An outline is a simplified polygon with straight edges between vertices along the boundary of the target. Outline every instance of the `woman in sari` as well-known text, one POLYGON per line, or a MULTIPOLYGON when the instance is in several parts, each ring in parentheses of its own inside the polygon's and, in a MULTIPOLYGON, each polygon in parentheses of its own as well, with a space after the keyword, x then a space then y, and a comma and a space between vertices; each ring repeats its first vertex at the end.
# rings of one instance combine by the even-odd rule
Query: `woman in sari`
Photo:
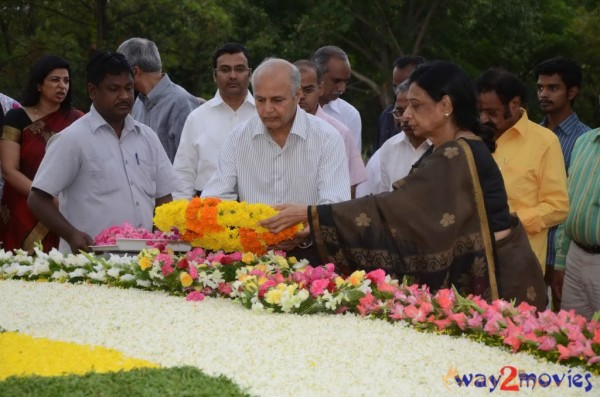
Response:
POLYGON ((429 139, 434 147, 418 162, 407 177, 395 182, 393 191, 340 203, 307 207, 294 205, 281 207, 281 212, 262 224, 274 232, 287 225, 303 222, 309 225, 313 243, 322 260, 333 262, 341 272, 347 274, 357 269, 372 270, 380 267, 398 278, 408 276, 415 282, 428 285, 432 292, 454 285, 461 294, 477 294, 489 301, 502 297, 531 303, 541 309, 545 304, 545 289, 541 269, 517 218, 510 216, 502 176, 491 155, 495 147, 492 132, 484 130, 479 122, 475 89, 465 72, 456 65, 449 62, 437 61, 417 68, 409 77, 408 106, 403 116, 416 135, 429 139))
POLYGON ((9 110, 5 116, 0 145, 1 164, 4 181, 4 190, 0 204, 0 241, 4 250, 23 249, 32 253, 35 242, 41 241, 45 252, 58 245, 59 239, 34 217, 27 205, 27 199, 32 181, 45 153, 46 144, 50 137, 64 129, 84 114, 72 107, 70 66, 65 60, 56 56, 48 55, 39 59, 31 68, 29 81, 23 93, 22 108, 9 110))

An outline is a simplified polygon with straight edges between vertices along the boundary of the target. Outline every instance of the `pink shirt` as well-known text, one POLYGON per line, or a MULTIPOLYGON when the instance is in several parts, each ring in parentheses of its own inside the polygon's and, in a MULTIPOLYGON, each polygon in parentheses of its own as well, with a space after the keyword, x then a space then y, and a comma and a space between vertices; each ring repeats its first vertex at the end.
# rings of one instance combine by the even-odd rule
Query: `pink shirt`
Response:
POLYGON ((367 180, 367 174, 364 163, 355 143, 350 130, 341 122, 324 112, 319 104, 315 116, 320 118, 326 121, 334 127, 341 135, 343 139, 347 156, 351 187, 367 180))

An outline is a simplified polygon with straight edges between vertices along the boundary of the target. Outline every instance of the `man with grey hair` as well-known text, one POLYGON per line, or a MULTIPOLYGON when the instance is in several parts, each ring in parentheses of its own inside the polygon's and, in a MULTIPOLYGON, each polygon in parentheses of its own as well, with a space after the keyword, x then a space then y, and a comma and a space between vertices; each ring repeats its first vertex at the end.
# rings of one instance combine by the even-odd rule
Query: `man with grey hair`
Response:
MULTIPOLYGON (((270 58, 261 63, 252 76, 252 82, 257 114, 232 132, 219 154, 217 170, 202 192, 202 197, 218 197, 228 200, 236 200, 274 205, 293 203, 312 205, 338 202, 350 199, 350 185, 347 161, 343 140, 335 128, 323 120, 307 113, 299 107, 300 73, 296 67, 284 59, 270 58)), ((293 247, 300 241, 294 241, 293 247)))
POLYGON ((172 82, 167 74, 162 73, 162 65, 159 52, 155 43, 145 38, 131 38, 122 43, 116 51, 125 55, 134 72, 134 89, 139 92, 132 111, 134 119, 149 126, 155 131, 172 164, 179 144, 184 124, 189 113, 200 105, 200 101, 180 86, 172 82))
POLYGON ((351 131, 359 152, 361 152, 362 146, 362 123, 360 114, 356 108, 349 103, 339 97, 346 91, 346 86, 351 76, 351 68, 347 55, 341 48, 334 46, 325 46, 320 48, 313 54, 312 59, 318 66, 323 76, 323 95, 320 96, 319 102, 325 112, 338 120, 348 127, 351 131))

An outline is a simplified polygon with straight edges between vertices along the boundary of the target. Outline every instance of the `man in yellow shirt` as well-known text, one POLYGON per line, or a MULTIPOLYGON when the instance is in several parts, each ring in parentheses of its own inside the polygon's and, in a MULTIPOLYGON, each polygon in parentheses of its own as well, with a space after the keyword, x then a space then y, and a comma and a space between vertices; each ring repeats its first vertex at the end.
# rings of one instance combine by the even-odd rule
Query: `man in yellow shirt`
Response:
POLYGON ((502 69, 492 68, 484 72, 477 81, 477 87, 479 94, 480 116, 481 122, 494 130, 497 148, 493 156, 501 170, 508 196, 510 211, 517 214, 525 228, 532 248, 539 260, 543 270, 545 270, 547 247, 547 237, 549 228, 562 222, 566 218, 569 208, 569 203, 566 186, 566 174, 563 155, 559 141, 553 132, 529 120, 525 108, 527 104, 527 90, 524 84, 514 75, 502 69))

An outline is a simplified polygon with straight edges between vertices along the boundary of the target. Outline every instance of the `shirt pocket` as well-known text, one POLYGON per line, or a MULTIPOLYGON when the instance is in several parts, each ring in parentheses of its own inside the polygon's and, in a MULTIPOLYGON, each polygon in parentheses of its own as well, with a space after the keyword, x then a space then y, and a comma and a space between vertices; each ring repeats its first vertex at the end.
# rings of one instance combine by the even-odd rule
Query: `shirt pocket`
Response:
POLYGON ((137 184, 143 192, 145 194, 149 197, 155 199, 156 194, 157 178, 157 165, 156 161, 141 159, 140 157, 139 162, 140 163, 139 170, 140 171, 137 177, 137 184))
POLYGON ((115 181, 117 178, 117 169, 112 158, 106 159, 89 159, 89 176, 91 181, 92 181, 90 190, 97 195, 106 195, 118 190, 119 186, 115 181))

